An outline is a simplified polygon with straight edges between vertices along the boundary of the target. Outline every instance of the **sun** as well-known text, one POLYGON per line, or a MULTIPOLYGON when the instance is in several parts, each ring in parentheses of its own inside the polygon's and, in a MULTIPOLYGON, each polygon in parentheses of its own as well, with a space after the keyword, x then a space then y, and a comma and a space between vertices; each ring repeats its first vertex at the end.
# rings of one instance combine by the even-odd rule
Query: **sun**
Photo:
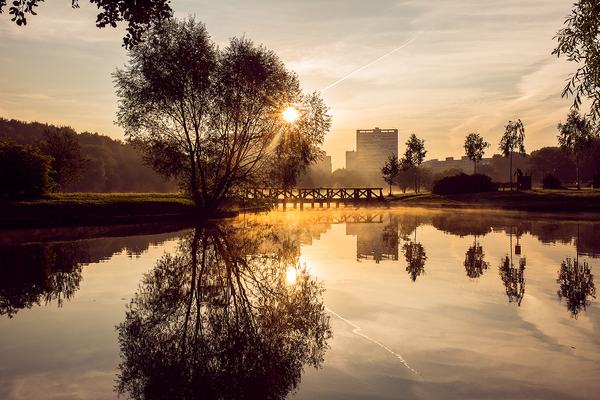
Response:
POLYGON ((297 110, 292 107, 288 107, 283 113, 283 116, 286 121, 290 123, 294 122, 297 119, 299 115, 297 110))
POLYGON ((297 271, 293 266, 289 266, 287 270, 286 277, 288 284, 293 284, 296 282, 297 278, 297 271))

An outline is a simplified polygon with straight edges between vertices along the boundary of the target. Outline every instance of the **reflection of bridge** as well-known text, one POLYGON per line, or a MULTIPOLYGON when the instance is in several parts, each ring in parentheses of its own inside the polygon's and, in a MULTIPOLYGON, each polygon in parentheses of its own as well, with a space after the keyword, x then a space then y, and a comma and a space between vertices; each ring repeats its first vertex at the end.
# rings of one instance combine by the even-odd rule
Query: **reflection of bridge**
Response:
POLYGON ((326 204, 328 209, 333 202, 338 208, 341 203, 345 205, 363 202, 380 201, 385 200, 381 188, 294 188, 290 189, 268 188, 260 189, 248 189, 246 196, 250 200, 265 201, 269 202, 277 207, 282 204, 284 210, 287 204, 292 204, 295 209, 299 204, 302 211, 304 204, 310 204, 313 209, 317 203, 321 208, 326 204))

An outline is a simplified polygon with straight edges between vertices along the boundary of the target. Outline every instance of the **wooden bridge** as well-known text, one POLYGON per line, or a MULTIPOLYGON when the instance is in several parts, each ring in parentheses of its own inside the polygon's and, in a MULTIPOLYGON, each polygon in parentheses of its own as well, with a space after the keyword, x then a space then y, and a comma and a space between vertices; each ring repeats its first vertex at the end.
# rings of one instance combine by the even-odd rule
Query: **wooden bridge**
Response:
POLYGON ((295 208, 299 206, 302 211, 305 204, 310 204, 313 209, 317 203, 322 208, 326 204, 328 209, 333 202, 338 209, 341 203, 345 206, 350 204, 354 205, 365 202, 368 203, 384 201, 384 197, 382 192, 383 188, 294 188, 290 189, 270 188, 261 188, 257 189, 248 189, 246 193, 246 198, 250 201, 264 201, 272 204, 277 208, 281 204, 285 210, 287 205, 291 204, 295 208))

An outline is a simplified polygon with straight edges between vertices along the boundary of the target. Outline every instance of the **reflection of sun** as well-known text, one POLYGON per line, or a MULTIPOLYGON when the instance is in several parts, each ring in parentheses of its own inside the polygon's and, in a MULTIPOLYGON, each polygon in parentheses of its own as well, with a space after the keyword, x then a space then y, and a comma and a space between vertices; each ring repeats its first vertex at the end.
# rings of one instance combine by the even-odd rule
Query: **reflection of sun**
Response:
POLYGON ((291 107, 289 107, 283 112, 283 116, 286 121, 292 123, 290 122, 294 122, 298 117, 298 115, 299 115, 297 110, 291 107))
POLYGON ((286 276, 289 284, 292 284, 296 282, 297 274, 297 273, 296 269, 292 266, 288 267, 286 276))

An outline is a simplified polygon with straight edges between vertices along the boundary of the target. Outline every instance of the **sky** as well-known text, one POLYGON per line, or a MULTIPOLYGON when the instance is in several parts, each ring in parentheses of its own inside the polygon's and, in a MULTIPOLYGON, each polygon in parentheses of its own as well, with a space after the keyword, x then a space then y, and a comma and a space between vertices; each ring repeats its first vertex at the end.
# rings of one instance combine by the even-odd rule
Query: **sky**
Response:
MULTIPOLYGON (((204 23, 213 41, 224 49, 232 37, 244 36, 276 53, 286 66, 297 73, 305 93, 320 92, 334 119, 322 149, 332 156, 333 169, 345 167, 345 151, 356 149, 356 129, 397 128, 399 132, 399 153, 404 153, 406 139, 413 133, 424 141, 428 159, 464 156, 464 137, 475 131, 491 144, 485 157, 499 152, 498 144, 508 122, 519 118, 525 126, 525 148, 528 153, 541 147, 557 145, 557 122, 565 120, 572 102, 571 98, 561 98, 561 91, 578 65, 551 54, 556 45, 555 35, 571 10, 572 0, 422 0, 404 1, 382 0, 270 0, 228 1, 171 0, 177 18, 195 15, 196 20, 204 23)), ((126 65, 129 56, 121 44, 127 26, 99 29, 95 27, 97 8, 82 0, 79 9, 72 9, 70 0, 48 0, 37 8, 38 16, 28 16, 27 26, 19 27, 10 20, 7 10, 0 17, 0 117, 69 126, 78 131, 98 132, 116 139, 124 139, 123 130, 115 124, 118 99, 111 74, 126 65)))

